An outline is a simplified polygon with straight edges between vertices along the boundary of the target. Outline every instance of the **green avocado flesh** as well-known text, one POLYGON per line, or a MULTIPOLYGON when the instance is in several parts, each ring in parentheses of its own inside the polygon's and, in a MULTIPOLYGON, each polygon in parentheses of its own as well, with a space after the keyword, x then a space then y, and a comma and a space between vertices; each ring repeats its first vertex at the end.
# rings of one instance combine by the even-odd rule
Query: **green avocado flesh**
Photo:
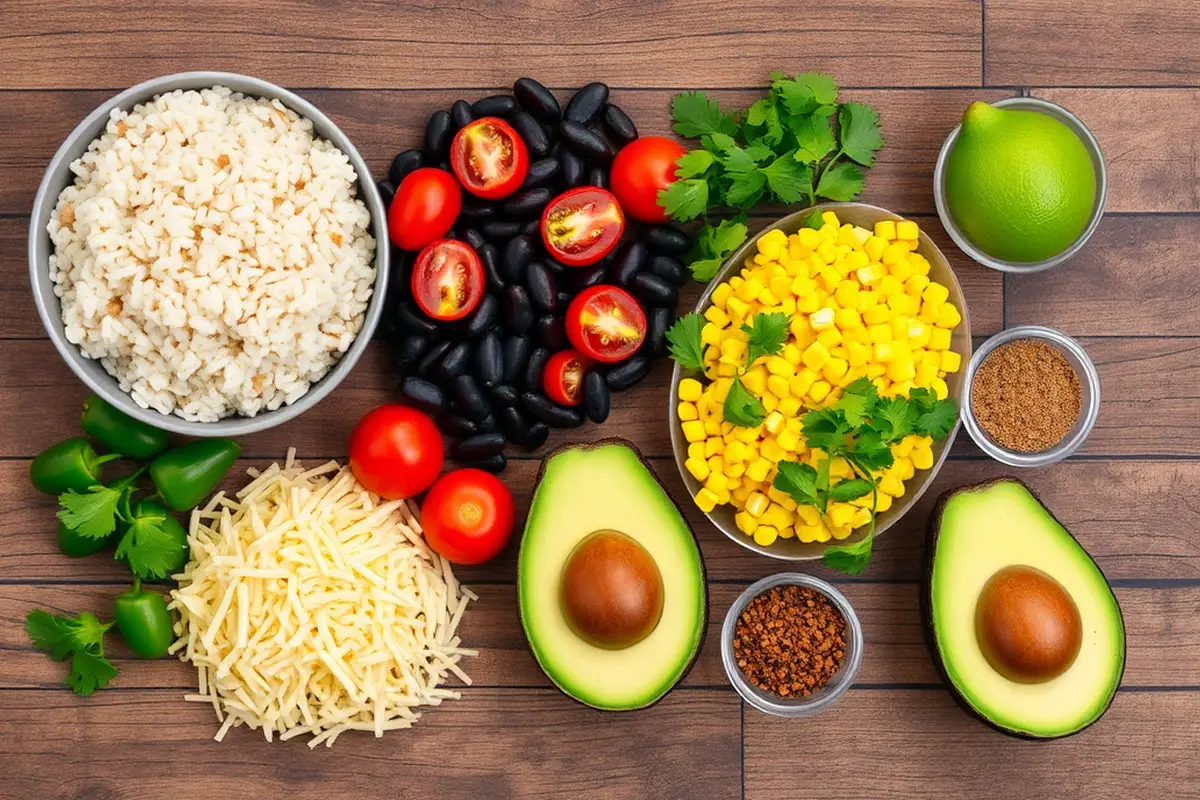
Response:
POLYGON ((564 693, 592 707, 607 710, 630 710, 648 706, 666 694, 687 670, 698 651, 706 623, 706 586, 699 548, 682 514, 632 446, 608 442, 593 446, 567 447, 551 455, 545 464, 530 509, 519 556, 518 588, 521 619, 531 650, 546 674, 564 693), (599 530, 617 531, 631 538, 649 553, 662 578, 662 611, 657 623, 646 637, 622 649, 603 649, 584 640, 570 627, 560 604, 564 566, 580 541, 599 530))
POLYGON ((1010 478, 959 489, 943 499, 933 521, 927 589, 927 624, 931 629, 931 646, 953 693, 981 719, 1006 732, 1033 738, 1052 738, 1073 734, 1096 721, 1107 709, 1122 679, 1126 647, 1121 610, 1104 576, 1090 556, 1023 483, 1010 478), (976 632, 976 605, 985 583, 1002 568, 1021 564, 1042 571, 1062 585, 1077 607, 1082 625, 1082 643, 1073 663, 1062 673, 1042 683, 1019 683, 1005 677, 993 668, 981 650, 976 632))

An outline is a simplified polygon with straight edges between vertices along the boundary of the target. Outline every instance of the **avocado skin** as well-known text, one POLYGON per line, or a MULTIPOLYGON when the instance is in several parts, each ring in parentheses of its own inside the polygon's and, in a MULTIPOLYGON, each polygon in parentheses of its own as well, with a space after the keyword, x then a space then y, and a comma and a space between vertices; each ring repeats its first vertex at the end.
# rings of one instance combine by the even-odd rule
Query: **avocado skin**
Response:
MULTIPOLYGON (((1051 517, 1083 551, 1087 552, 1070 531, 1068 527, 1055 517, 1039 495, 1020 479, 1010 476, 1002 476, 987 481, 948 490, 939 495, 928 521, 920 597, 920 606, 924 639, 932 661, 941 681, 954 701, 973 718, 990 728, 1013 738, 1041 742, 1065 739, 1081 733, 1102 719, 1107 712, 1116 696, 1116 691, 1095 720, 1070 733, 1052 737, 1035 736, 1016 731, 997 724, 977 712, 955 687, 944 667, 937 641, 932 610, 931 584, 937 540, 940 532, 942 515, 948 501, 959 493, 983 491, 999 483, 1015 483, 1025 488, 1041 506, 1047 515, 1051 517)), ((1123 659, 1118 684, 1118 690, 1124 675, 1127 659, 1123 659)), ((1119 602, 1109 587, 1119 612, 1119 602)), ((1124 618, 1121 612, 1121 625, 1124 630, 1124 618)), ((1104 575, 1097 563, 1096 568, 1104 575)))
MULTIPOLYGON (((543 458, 536 477, 534 492, 530 500, 530 508, 545 475, 546 466, 553 457, 562 452, 576 450, 592 450, 611 445, 621 446, 630 450, 647 470, 676 510, 695 540, 695 535, 687 521, 682 508, 670 493, 639 448, 629 440, 619 437, 607 437, 592 442, 563 444, 557 447, 543 458)), ((684 681, 694 667, 698 657, 707 641, 710 609, 706 567, 702 550, 696 538, 704 596, 704 605, 700 638, 685 667, 671 689, 672 690, 684 681)), ((532 648, 526 635, 526 648, 544 673, 564 696, 585 707, 604 713, 622 713, 650 708, 662 701, 670 694, 670 689, 656 700, 641 706, 619 709, 602 709, 591 705, 565 691, 542 666, 532 648)), ((523 632, 526 630, 524 617, 518 602, 518 613, 523 632)), ((520 561, 519 557, 516 586, 520 586, 521 580, 520 561)))

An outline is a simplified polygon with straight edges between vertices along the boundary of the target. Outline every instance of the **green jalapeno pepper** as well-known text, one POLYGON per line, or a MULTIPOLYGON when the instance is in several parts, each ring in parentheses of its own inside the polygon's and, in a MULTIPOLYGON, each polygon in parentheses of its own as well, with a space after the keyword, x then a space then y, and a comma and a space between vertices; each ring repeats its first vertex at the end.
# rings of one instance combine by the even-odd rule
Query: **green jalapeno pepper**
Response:
POLYGON ((136 577, 144 579, 158 579, 167 577, 181 570, 188 560, 190 550, 186 530, 171 511, 162 504, 146 497, 137 501, 127 515, 127 523, 123 525, 114 558, 126 562, 136 577))
POLYGON ((72 557, 84 557, 100 551, 119 537, 119 531, 115 531, 107 537, 86 537, 61 522, 58 527, 57 538, 58 547, 63 554, 72 557))
POLYGON ((81 421, 83 430, 110 451, 136 461, 149 461, 164 451, 167 445, 167 433, 139 420, 134 419, 96 395, 92 395, 85 401, 81 421))
POLYGON ((178 511, 189 510, 197 505, 214 490, 241 453, 239 445, 231 439, 216 438, 196 440, 171 450, 155 459, 149 466, 149 473, 159 495, 167 506, 178 511))
POLYGON ((47 448, 30 463, 30 480, 37 490, 50 495, 58 495, 70 490, 82 493, 100 482, 102 464, 121 457, 116 453, 100 456, 85 437, 73 437, 47 448))
POLYGON ((132 652, 143 658, 154 659, 164 656, 175 639, 172 619, 163 596, 156 592, 142 589, 140 579, 135 579, 132 589, 114 598, 114 617, 121 635, 132 652))

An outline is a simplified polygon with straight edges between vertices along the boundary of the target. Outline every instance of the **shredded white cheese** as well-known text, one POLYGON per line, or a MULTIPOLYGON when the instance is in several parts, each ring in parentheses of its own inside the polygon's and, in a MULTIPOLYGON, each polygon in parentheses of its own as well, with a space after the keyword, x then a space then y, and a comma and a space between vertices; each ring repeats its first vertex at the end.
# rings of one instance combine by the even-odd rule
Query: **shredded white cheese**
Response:
POLYGON ((220 741, 233 726, 261 729, 268 741, 312 734, 309 746, 330 745, 346 730, 370 730, 380 737, 387 730, 410 727, 421 716, 417 708, 460 697, 457 691, 440 687, 450 674, 470 685, 458 661, 477 652, 462 647, 456 629, 473 594, 456 580, 449 564, 425 545, 417 519, 404 501, 385 501, 361 488, 350 471, 333 461, 306 471, 290 449, 285 464, 248 472, 253 480, 232 498, 219 493, 192 514, 189 531, 191 558, 171 595, 170 607, 180 614, 173 651, 198 669, 199 693, 184 695, 187 701, 211 703, 221 724, 215 738, 220 741))

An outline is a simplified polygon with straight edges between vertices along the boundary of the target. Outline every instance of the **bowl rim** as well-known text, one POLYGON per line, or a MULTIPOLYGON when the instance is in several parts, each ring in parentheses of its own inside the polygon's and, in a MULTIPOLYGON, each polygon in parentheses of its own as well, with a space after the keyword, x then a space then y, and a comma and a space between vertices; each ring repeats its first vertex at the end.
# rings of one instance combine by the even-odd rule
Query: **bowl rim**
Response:
POLYGON ((1088 223, 1081 233, 1069 246, 1059 253, 1041 261, 1027 262, 1010 261, 990 256, 972 243, 953 220, 945 193, 946 164, 951 150, 961 130, 961 122, 954 127, 944 140, 938 154, 933 177, 934 199, 938 216, 946 232, 960 249, 979 264, 1002 272, 1026 274, 1044 271, 1067 261, 1079 252, 1095 232, 1104 214, 1107 195, 1107 170, 1102 150, 1094 134, 1078 117, 1064 107, 1047 100, 1031 96, 1015 96, 989 103, 994 107, 1036 111, 1058 119, 1066 124, 1082 141, 1092 160, 1096 179, 1096 196, 1088 223))
POLYGON ((40 319, 49 339, 73 373, 93 392, 136 419, 169 432, 196 437, 237 436, 265 430, 295 418, 320 402, 349 374, 366 349, 383 314, 389 267, 386 210, 370 169, 350 139, 333 120, 300 95, 268 81, 248 75, 222 71, 190 71, 159 76, 143 81, 108 98, 81 120, 64 139, 45 168, 32 206, 27 248, 31 289, 40 319), (54 246, 39 219, 51 211, 65 185, 52 186, 52 177, 64 163, 77 159, 96 136, 88 134, 116 108, 129 109, 156 96, 176 90, 198 90, 218 85, 249 96, 278 100, 313 123, 315 134, 331 142, 346 155, 358 178, 358 196, 368 208, 376 243, 374 264, 376 271, 373 293, 354 341, 327 372, 293 403, 249 417, 232 415, 213 422, 195 422, 138 405, 106 370, 99 381, 80 362, 98 362, 83 355, 77 346, 67 340, 61 316, 42 298, 42 287, 54 292, 47 263, 54 246))
POLYGON ((966 368, 960 418, 968 434, 981 450, 994 459, 1008 466, 1024 468, 1042 467, 1062 461, 1078 450, 1087 439, 1099 415, 1101 392, 1099 373, 1092 359, 1076 340, 1052 328, 1035 325, 1028 325, 1006 329, 988 338, 976 350, 966 368), (1067 351, 1076 358, 1081 366, 1079 370, 1081 382, 1086 383, 1085 403, 1080 412, 1080 419, 1084 422, 1075 431, 1047 450, 1033 453, 1014 451, 999 445, 983 429, 974 415, 971 401, 973 380, 980 366, 993 351, 1004 344, 1025 339, 1034 339, 1049 342, 1067 351))
MULTIPOLYGON (((882 213, 892 220, 903 220, 903 216, 883 207, 861 202, 827 202, 797 210, 778 219, 748 239, 721 267, 717 274, 708 284, 693 309, 697 313, 703 313, 723 275, 735 264, 745 260, 760 238, 768 232, 788 226, 798 218, 807 216, 815 211, 851 209, 882 213)), ((949 455, 962 425, 961 400, 960 396, 960 412, 937 457, 920 485, 905 493, 904 513, 897 513, 875 528, 874 538, 878 538, 909 512, 930 487, 949 455)), ((684 465, 686 447, 680 448, 681 435, 676 402, 679 383, 685 377, 679 363, 673 362, 667 405, 673 459, 690 498, 694 502, 694 493, 689 485, 695 481, 684 465)), ((776 560, 792 562, 816 561, 822 559, 825 548, 813 553, 782 552, 779 546, 761 546, 739 531, 730 530, 709 512, 703 512, 708 522, 741 547, 776 560)), ((968 363, 973 353, 968 310, 959 280, 949 261, 925 230, 920 230, 921 243, 929 246, 945 261, 948 273, 958 296, 963 297, 962 321, 961 326, 967 348, 964 358, 968 363)), ((826 547, 836 544, 844 545, 859 541, 868 534, 865 530, 856 530, 844 541, 826 543, 826 547)))

